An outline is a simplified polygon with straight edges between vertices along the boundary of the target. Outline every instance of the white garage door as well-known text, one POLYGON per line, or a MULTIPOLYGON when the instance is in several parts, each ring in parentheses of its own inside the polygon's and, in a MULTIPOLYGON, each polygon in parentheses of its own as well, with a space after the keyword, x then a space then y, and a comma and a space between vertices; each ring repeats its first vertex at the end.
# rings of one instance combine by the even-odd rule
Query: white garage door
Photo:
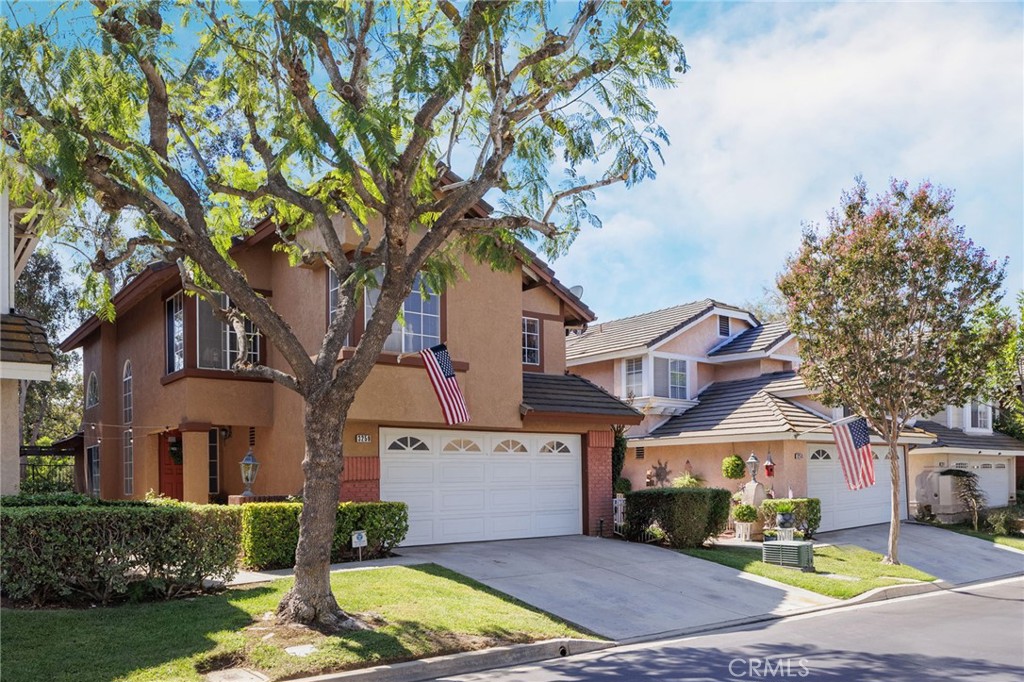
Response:
MULTIPOLYGON (((855 491, 848 490, 835 447, 831 445, 813 445, 808 448, 810 452, 807 468, 808 484, 808 496, 820 498, 822 518, 819 532, 883 523, 890 521, 891 473, 886 448, 874 448, 876 485, 855 491)), ((907 504, 904 492, 905 488, 901 483, 901 518, 907 518, 907 504)), ((901 477, 905 477, 905 466, 901 455, 900 465, 901 477)))
POLYGON ((980 486, 986 497, 986 506, 993 508, 1007 506, 1009 498, 1009 470, 1005 461, 989 460, 978 463, 973 470, 978 476, 980 486))
POLYGON ((409 531, 403 546, 576 534, 582 533, 581 439, 579 435, 504 433, 418 430, 382 428, 380 432, 381 478, 381 500, 405 502, 409 508, 409 531))

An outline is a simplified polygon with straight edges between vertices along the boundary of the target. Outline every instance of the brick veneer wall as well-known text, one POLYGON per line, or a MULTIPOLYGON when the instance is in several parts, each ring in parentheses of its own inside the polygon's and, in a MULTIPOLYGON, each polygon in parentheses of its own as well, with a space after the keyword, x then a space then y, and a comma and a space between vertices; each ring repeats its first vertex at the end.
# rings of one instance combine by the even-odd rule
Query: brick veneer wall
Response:
POLYGON ((345 459, 343 473, 341 479, 341 491, 340 496, 342 501, 367 502, 380 501, 380 462, 379 457, 350 457, 345 459))
POLYGON ((603 519, 603 536, 608 537, 612 536, 613 526, 612 499, 612 463, 611 454, 614 438, 611 430, 605 431, 589 431, 584 438, 583 467, 584 517, 584 534, 597 536, 603 519))

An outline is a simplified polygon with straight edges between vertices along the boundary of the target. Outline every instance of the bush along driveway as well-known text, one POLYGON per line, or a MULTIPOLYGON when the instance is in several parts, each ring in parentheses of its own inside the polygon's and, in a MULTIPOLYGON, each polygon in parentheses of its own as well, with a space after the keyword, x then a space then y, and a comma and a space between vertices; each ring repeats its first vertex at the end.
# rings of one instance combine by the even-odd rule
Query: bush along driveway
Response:
POLYGON ((4 680, 90 681, 201 680, 204 673, 237 666, 260 671, 276 680, 497 646, 562 637, 587 637, 585 633, 557 619, 451 571, 435 565, 338 572, 332 575, 332 586, 343 609, 361 616, 373 629, 330 636, 300 626, 277 626, 263 615, 272 612, 292 581, 286 580, 184 600, 84 610, 3 610, 0 643, 4 680), (312 651, 301 657, 287 652, 290 647, 312 651))
POLYGON ((838 599, 850 599, 875 588, 935 581, 935 577, 906 565, 894 566, 881 564, 882 556, 860 547, 849 545, 828 546, 816 546, 814 550, 814 572, 806 572, 796 569, 762 563, 760 548, 732 546, 683 550, 685 554, 724 565, 755 575, 838 599))

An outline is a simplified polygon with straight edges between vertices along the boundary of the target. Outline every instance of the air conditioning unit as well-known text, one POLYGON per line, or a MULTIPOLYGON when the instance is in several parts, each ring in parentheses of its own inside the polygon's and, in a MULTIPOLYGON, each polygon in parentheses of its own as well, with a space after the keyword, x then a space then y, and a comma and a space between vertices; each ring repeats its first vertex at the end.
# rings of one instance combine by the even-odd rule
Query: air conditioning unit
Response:
POLYGON ((762 543, 762 561, 766 563, 795 568, 799 568, 805 571, 813 571, 813 542, 807 541, 773 541, 762 543))

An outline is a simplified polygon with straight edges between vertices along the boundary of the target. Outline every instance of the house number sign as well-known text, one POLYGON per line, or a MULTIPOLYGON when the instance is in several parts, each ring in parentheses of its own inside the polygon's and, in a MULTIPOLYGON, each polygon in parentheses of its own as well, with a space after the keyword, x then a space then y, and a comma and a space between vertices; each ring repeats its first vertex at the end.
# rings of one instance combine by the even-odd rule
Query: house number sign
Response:
POLYGON ((355 442, 361 444, 368 444, 372 442, 371 434, 355 434, 355 442))

